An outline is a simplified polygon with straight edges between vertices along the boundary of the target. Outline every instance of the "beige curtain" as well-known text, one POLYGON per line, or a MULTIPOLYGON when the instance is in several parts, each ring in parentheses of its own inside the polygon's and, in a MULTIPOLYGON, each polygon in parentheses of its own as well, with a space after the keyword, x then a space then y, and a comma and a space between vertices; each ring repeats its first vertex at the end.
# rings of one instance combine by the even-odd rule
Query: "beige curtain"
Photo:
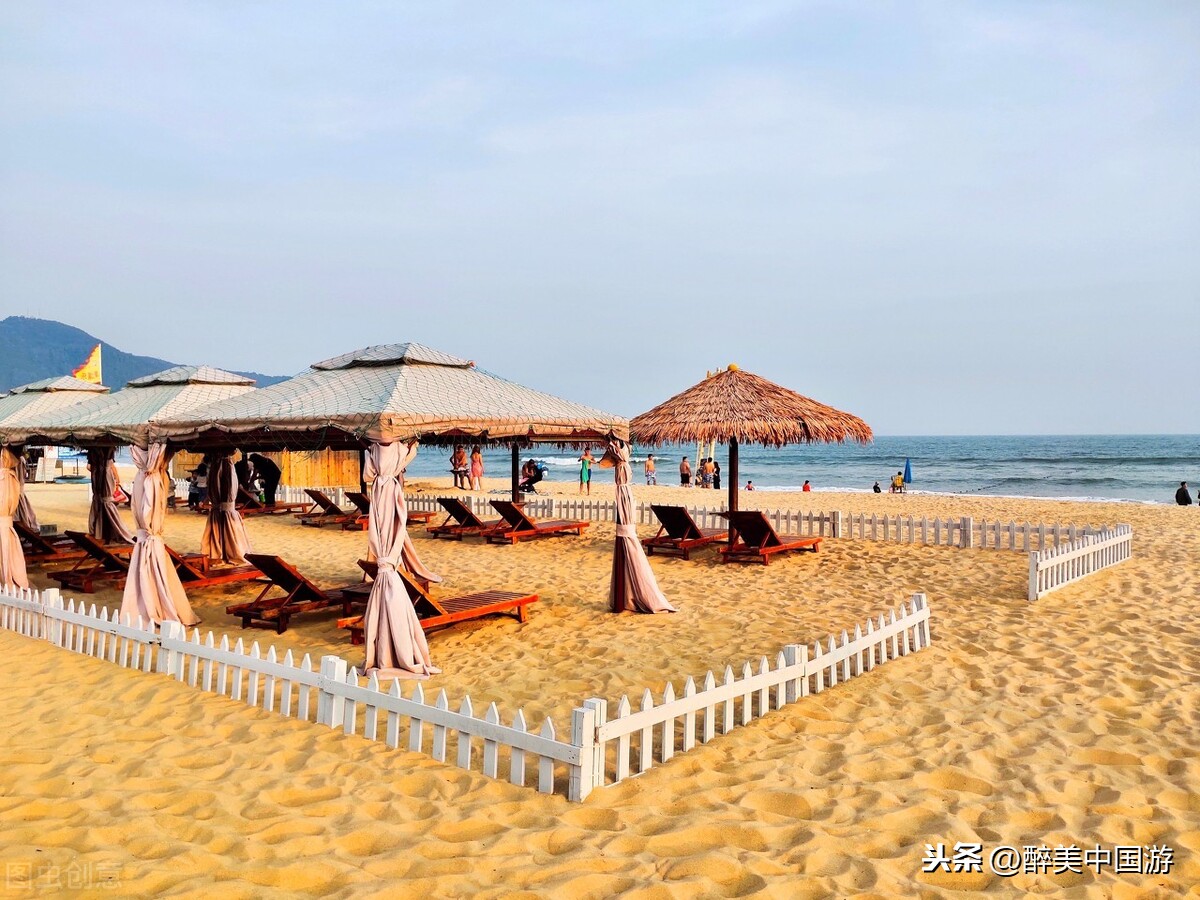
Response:
POLYGON ((118 482, 118 476, 114 460, 115 452, 114 448, 94 448, 87 451, 88 463, 91 471, 92 497, 88 523, 89 534, 102 544, 133 543, 133 536, 121 520, 113 495, 118 482))
POLYGON ((26 482, 26 466, 24 457, 22 453, 16 453, 18 464, 16 468, 17 475, 21 488, 21 496, 15 516, 15 519, 33 531, 39 531, 40 527, 36 515, 29 498, 24 492, 24 486, 26 482))
POLYGON ((24 464, 20 457, 6 446, 0 449, 0 587, 15 587, 28 588, 29 584, 20 540, 13 526, 14 516, 20 502, 22 483, 16 470, 24 464))
POLYGON ((610 586, 610 603, 614 612, 633 611, 647 613, 676 612, 675 608, 668 602, 659 587, 637 534, 634 503, 631 488, 630 447, 619 439, 610 442, 602 464, 614 468, 616 487, 616 537, 610 586))
POLYGON ((401 483, 402 471, 417 453, 417 444, 371 444, 367 452, 364 477, 370 488, 369 547, 378 564, 378 575, 373 583, 364 618, 365 656, 364 674, 376 673, 379 678, 423 676, 440 672, 432 663, 426 638, 407 592, 396 570, 401 565, 407 533, 407 510, 401 483))
POLYGON ((132 455, 138 470, 132 490, 132 506, 137 526, 137 532, 121 607, 122 618, 127 615, 133 620, 178 621, 191 627, 200 621, 191 608, 175 568, 167 554, 163 537, 163 527, 171 485, 167 470, 171 456, 164 444, 158 443, 145 450, 133 446, 132 455))
POLYGON ((208 474, 208 495, 210 507, 202 538, 202 551, 212 560, 221 560, 232 565, 248 565, 244 555, 252 549, 242 518, 236 507, 238 483, 234 466, 233 451, 219 453, 211 458, 208 474))

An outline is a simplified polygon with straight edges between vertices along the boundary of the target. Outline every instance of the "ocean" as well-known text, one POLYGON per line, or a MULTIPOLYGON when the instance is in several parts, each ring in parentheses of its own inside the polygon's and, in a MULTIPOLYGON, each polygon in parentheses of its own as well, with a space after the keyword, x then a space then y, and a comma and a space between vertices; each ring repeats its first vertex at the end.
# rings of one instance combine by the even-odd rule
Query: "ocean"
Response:
MULTIPOLYGON (((1188 481, 1193 493, 1200 484, 1200 435, 1167 435, 1073 436, 880 436, 870 445, 813 445, 772 448, 742 446, 739 455, 740 481, 752 480, 758 489, 799 490, 807 478, 815 491, 870 491, 876 480, 886 492, 889 480, 911 460, 913 479, 910 492, 1069 499, 1171 503, 1180 481, 1188 481)), ((656 456, 660 484, 678 484, 678 462, 684 454, 695 464, 696 446, 684 447, 634 448, 635 484, 642 483, 642 464, 648 448, 656 456)), ((550 480, 575 480, 578 471, 577 452, 548 447, 522 450, 522 460, 533 457, 547 462, 550 480)), ((409 469, 409 478, 448 475, 449 448, 424 447, 409 469)), ((511 467, 509 450, 484 450, 485 475, 506 477, 511 467)), ((612 471, 594 468, 595 483, 612 483, 612 471)), ((727 447, 718 445, 717 460, 727 470, 727 447)))

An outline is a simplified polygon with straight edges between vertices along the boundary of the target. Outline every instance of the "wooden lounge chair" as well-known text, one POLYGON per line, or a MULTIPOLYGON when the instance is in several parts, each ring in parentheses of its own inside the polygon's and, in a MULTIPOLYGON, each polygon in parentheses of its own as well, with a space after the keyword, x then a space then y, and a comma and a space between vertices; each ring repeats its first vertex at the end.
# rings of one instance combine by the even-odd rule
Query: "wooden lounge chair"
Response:
POLYGON ((776 533, 764 514, 760 511, 739 511, 725 514, 737 536, 733 545, 721 550, 725 562, 761 560, 764 565, 768 564, 771 556, 778 553, 802 550, 817 552, 823 538, 817 537, 803 537, 776 533))
POLYGON ((102 544, 87 533, 67 530, 64 534, 84 553, 71 568, 46 573, 65 589, 71 589, 85 593, 92 593, 98 584, 115 587, 122 585, 129 571, 129 555, 132 550, 132 545, 109 546, 102 544))
POLYGON ((439 525, 430 526, 428 532, 435 537, 444 537, 461 540, 464 535, 480 534, 493 529, 509 527, 504 519, 483 521, 465 504, 457 498, 439 498, 438 502, 448 514, 447 519, 439 525))
POLYGON ((247 558, 269 582, 254 601, 228 606, 226 613, 242 618, 242 627, 274 627, 279 634, 286 631, 291 616, 306 612, 340 607, 344 615, 349 613, 350 600, 343 596, 343 588, 322 589, 280 557, 266 554, 247 554, 247 558), (284 592, 283 596, 267 597, 276 587, 284 592))
POLYGON ((491 528, 482 534, 489 543, 497 543, 505 541, 515 544, 525 538, 559 535, 573 532, 579 536, 589 526, 590 522, 567 520, 534 520, 528 517, 519 506, 511 501, 492 500, 491 504, 503 518, 502 527, 491 528))
POLYGON ((305 493, 312 499, 314 505, 307 510, 296 514, 301 524, 316 527, 321 527, 326 524, 343 524, 356 520, 358 516, 357 512, 343 510, 338 506, 322 491, 314 489, 305 489, 305 493))
MULTIPOLYGON (((356 511, 353 520, 346 522, 342 525, 343 530, 367 530, 369 526, 370 500, 364 493, 346 491, 345 496, 354 506, 356 511)), ((433 511, 416 511, 409 508, 407 513, 408 523, 428 524, 438 514, 433 511)))
MULTIPOLYGON (((427 632, 438 628, 447 627, 463 621, 498 614, 512 614, 520 622, 526 621, 527 615, 525 606, 538 600, 538 595, 503 591, 483 591, 455 598, 438 600, 431 596, 427 588, 409 573, 402 570, 397 570, 407 590, 423 629, 427 632)), ((351 631, 351 644, 362 644, 364 640, 363 615, 338 619, 338 627, 351 631)), ((360 560, 360 566, 370 573, 369 565, 360 560)))
POLYGON ((307 509, 309 505, 305 503, 277 503, 273 506, 268 506, 243 486, 239 485, 236 505, 243 517, 255 515, 274 515, 297 512, 307 509))
POLYGON ((59 536, 48 537, 30 528, 22 522, 14 520, 13 525, 22 543, 24 556, 27 563, 33 565, 77 560, 87 555, 73 541, 59 536))
POLYGON ((211 560, 203 554, 180 554, 168 545, 165 550, 174 564, 181 581, 186 589, 199 589, 219 585, 262 578, 263 574, 256 566, 213 566, 211 560))
POLYGON ((686 508, 681 506, 652 505, 651 508, 661 524, 659 531, 654 537, 641 540, 648 556, 656 550, 663 553, 680 555, 684 559, 690 559, 690 550, 718 541, 726 540, 728 536, 728 528, 700 528, 686 508))

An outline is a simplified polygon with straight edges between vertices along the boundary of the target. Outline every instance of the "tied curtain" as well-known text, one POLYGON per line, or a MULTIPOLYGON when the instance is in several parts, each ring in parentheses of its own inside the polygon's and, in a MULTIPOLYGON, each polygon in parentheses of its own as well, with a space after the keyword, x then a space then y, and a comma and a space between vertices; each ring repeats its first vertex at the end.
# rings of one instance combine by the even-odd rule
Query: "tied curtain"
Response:
POLYGON ((87 455, 91 475, 92 495, 88 523, 88 530, 92 537, 103 544, 133 543, 133 536, 125 526, 120 517, 114 495, 118 482, 118 476, 114 460, 115 448, 94 448, 88 450, 87 455))
POLYGON ((21 456, 5 446, 0 449, 0 588, 29 588, 24 557, 19 538, 13 526, 14 516, 19 505, 22 491, 22 481, 18 474, 18 467, 24 466, 21 456))
MULTIPOLYGON (((442 671, 432 665, 427 640, 397 567, 403 566, 407 539, 407 509, 401 481, 403 471, 416 455, 417 445, 415 441, 410 444, 372 444, 367 451, 364 478, 370 487, 369 548, 378 565, 378 574, 372 585, 364 617, 365 674, 375 673, 379 678, 422 677, 442 671)), ((424 569, 413 551, 407 567, 420 577, 424 569)))
POLYGON ((610 603, 614 612, 633 611, 647 613, 673 612, 677 611, 666 599, 658 585, 636 531, 634 503, 630 483, 632 477, 629 446, 618 439, 610 442, 600 465, 614 468, 616 488, 616 537, 610 586, 610 603))
POLYGON ((130 567, 124 590, 120 613, 134 621, 177 621, 187 626, 197 625, 200 621, 191 608, 177 572, 167 553, 163 537, 163 527, 171 485, 167 470, 171 455, 165 444, 157 443, 144 450, 136 446, 131 449, 137 471, 132 492, 132 507, 137 527, 136 539, 130 559, 130 567))
POLYGON ((40 527, 34 510, 27 494, 24 493, 24 486, 26 482, 26 465, 22 454, 16 453, 18 464, 16 468, 16 472, 21 489, 21 493, 15 519, 32 531, 40 531, 40 527))
POLYGON ((236 500, 238 493, 238 482, 235 470, 232 450, 219 454, 210 461, 208 479, 208 495, 210 506, 202 538, 202 550, 212 561, 221 560, 230 565, 248 565, 245 554, 252 549, 242 518, 236 507, 236 500))

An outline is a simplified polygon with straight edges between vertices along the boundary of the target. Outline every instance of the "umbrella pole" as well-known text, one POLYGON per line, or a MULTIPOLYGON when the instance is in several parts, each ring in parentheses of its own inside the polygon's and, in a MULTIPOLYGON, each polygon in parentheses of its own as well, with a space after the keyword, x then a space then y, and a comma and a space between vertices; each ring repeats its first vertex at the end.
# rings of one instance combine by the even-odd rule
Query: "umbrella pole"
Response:
MULTIPOLYGON (((738 508, 739 474, 738 467, 738 443, 736 438, 731 437, 729 441, 728 508, 729 512, 736 512, 738 508)), ((729 532, 729 543, 732 548, 736 537, 735 533, 731 525, 729 532)))
POLYGON ((511 500, 515 503, 520 502, 519 477, 519 444, 513 443, 511 449, 511 500))

